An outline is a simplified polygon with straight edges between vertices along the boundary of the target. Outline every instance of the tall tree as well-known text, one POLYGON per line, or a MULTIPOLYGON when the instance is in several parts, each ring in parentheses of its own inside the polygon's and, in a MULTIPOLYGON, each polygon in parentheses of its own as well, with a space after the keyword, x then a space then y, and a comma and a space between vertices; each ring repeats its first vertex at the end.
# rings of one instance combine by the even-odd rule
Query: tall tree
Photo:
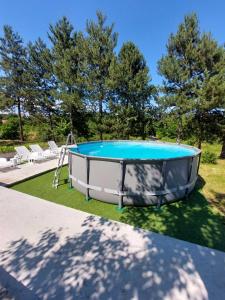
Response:
MULTIPOLYGON (((197 16, 193 14, 185 17, 184 22, 180 25, 176 34, 171 34, 167 44, 167 54, 161 58, 158 64, 159 73, 164 77, 163 90, 165 97, 163 98, 164 104, 167 108, 175 110, 177 114, 177 118, 180 123, 179 128, 182 129, 182 116, 186 114, 191 115, 196 125, 195 135, 198 141, 198 147, 201 148, 201 144, 204 137, 204 121, 207 120, 206 115, 214 109, 220 107, 225 94, 224 83, 224 77, 225 75, 221 66, 224 65, 224 49, 217 44, 210 34, 205 33, 201 34, 199 28, 197 16)), ((180 131, 177 135, 181 135, 180 131)))
POLYGON ((56 109, 57 105, 56 100, 54 96, 54 92, 56 88, 56 79, 53 73, 53 60, 51 52, 47 47, 45 43, 39 38, 35 43, 29 43, 28 48, 28 57, 29 73, 33 80, 33 96, 35 100, 34 103, 34 107, 31 107, 31 112, 34 112, 38 115, 45 116, 49 123, 51 130, 52 138, 54 138, 53 114, 56 113, 56 109))
POLYGON ((221 111, 221 116, 222 116, 220 120, 220 122, 218 122, 220 131, 220 137, 222 144, 221 152, 220 153, 220 157, 221 159, 225 159, 225 111, 224 109, 222 113, 221 111))
POLYGON ((81 50, 82 45, 83 41, 83 37, 81 33, 74 31, 73 26, 66 17, 64 17, 57 22, 55 26, 50 25, 50 29, 49 38, 53 45, 54 69, 58 82, 58 97, 62 102, 62 107, 69 113, 70 119, 71 129, 76 131, 78 133, 80 127, 81 131, 83 126, 82 120, 83 106, 82 100, 84 91, 83 74, 83 54, 81 50))
POLYGON ((92 21, 88 21, 86 28, 87 33, 85 54, 86 54, 87 67, 86 82, 89 95, 94 107, 97 105, 98 118, 97 120, 98 128, 97 128, 101 141, 103 138, 103 117, 104 109, 107 108, 109 100, 109 91, 107 83, 109 76, 109 67, 111 63, 114 56, 114 50, 116 46, 117 42, 117 33, 114 32, 114 24, 106 25, 106 17, 102 13, 98 11, 97 14, 97 22, 92 21))
POLYGON ((150 98, 155 92, 155 88, 150 83, 149 70, 146 64, 144 57, 134 43, 128 42, 122 46, 117 59, 115 58, 111 64, 110 69, 110 75, 108 83, 116 95, 114 103, 114 111, 117 115, 117 122, 119 121, 120 130, 124 132, 124 137, 129 138, 129 134, 137 135, 141 135, 144 140, 147 134, 146 130, 149 124, 150 98))
POLYGON ((4 26, 3 28, 4 36, 0 38, 0 67, 3 72, 3 74, 0 79, 0 92, 3 96, 1 101, 4 101, 1 106, 11 108, 16 108, 17 114, 18 114, 19 124, 20 138, 22 142, 24 139, 23 129, 22 114, 22 110, 24 110, 26 97, 26 91, 28 83, 28 79, 26 77, 27 64, 26 51, 21 38, 17 33, 13 32, 13 29, 9 26, 4 26))

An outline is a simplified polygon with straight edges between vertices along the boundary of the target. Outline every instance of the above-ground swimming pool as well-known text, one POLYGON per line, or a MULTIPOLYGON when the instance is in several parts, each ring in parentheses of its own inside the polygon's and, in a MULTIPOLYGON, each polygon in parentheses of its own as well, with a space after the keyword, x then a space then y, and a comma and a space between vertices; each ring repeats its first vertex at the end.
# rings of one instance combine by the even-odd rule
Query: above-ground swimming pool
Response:
POLYGON ((77 148, 70 148, 69 153, 69 170, 71 186, 75 188, 86 195, 86 199, 94 198, 105 202, 116 203, 121 208, 125 205, 134 205, 139 206, 155 204, 159 205, 163 203, 172 201, 187 196, 194 188, 198 175, 198 171, 201 151, 194 147, 169 143, 146 141, 98 141, 78 144, 77 148))

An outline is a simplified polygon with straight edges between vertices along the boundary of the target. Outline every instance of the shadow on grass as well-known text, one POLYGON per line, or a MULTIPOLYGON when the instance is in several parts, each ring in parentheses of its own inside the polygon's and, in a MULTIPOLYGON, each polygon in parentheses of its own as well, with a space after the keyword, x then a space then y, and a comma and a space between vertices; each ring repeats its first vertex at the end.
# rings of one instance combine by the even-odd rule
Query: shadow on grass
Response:
POLYGON ((206 183, 204 179, 201 175, 198 175, 198 178, 195 186, 195 190, 199 190, 203 188, 204 187, 206 183))
POLYGON ((69 184, 69 179, 67 178, 63 178, 59 180, 58 188, 60 186, 64 186, 65 184, 69 184))
MULTIPOLYGON (((192 245, 185 247, 180 242, 140 230, 124 232, 120 224, 89 215, 81 225, 82 231, 75 235, 65 235, 64 228, 57 228, 54 232, 51 228, 40 232, 38 236, 30 240, 26 238, 12 241, 4 251, 0 252, 4 269, 26 285, 26 288, 41 299, 88 299, 92 300, 119 299, 180 299, 221 299, 222 284, 219 289, 215 288, 218 278, 211 278, 209 270, 211 265, 218 272, 224 269, 223 253, 212 251, 192 245)), ((22 284, 19 292, 22 292, 22 284)))
POLYGON ((213 190, 210 190, 210 192, 213 196, 214 197, 210 197, 209 200, 221 213, 225 215, 225 193, 219 193, 213 190))
POLYGON ((189 199, 163 205, 160 210, 156 211, 154 207, 144 207, 140 208, 132 207, 127 207, 121 217, 121 221, 133 225, 133 226, 155 231, 180 239, 217 249, 225 251, 225 218, 214 209, 200 191, 200 190, 205 184, 204 179, 200 177, 196 185, 196 187, 189 197, 189 199))
POLYGON ((215 197, 218 202, 224 201, 225 199, 225 193, 222 193, 214 192, 215 197))

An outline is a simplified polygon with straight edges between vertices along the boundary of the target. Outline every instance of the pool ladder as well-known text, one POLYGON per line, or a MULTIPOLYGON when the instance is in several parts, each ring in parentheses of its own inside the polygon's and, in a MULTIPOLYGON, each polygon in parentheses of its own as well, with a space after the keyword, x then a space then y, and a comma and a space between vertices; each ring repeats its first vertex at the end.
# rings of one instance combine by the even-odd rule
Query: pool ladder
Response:
POLYGON ((59 185, 61 172, 62 168, 64 163, 65 157, 68 151, 67 151, 69 147, 73 146, 77 147, 77 144, 75 140, 74 136, 72 132, 70 132, 67 137, 66 142, 66 144, 62 146, 60 151, 57 168, 56 169, 54 173, 54 179, 53 177, 52 187, 57 189, 59 185))

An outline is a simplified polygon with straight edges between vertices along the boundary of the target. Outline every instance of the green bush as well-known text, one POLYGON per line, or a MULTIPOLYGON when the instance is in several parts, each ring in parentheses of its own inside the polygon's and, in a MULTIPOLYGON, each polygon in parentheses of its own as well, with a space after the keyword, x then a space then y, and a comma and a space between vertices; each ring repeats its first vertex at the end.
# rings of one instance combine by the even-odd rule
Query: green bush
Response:
POLYGON ((52 135, 51 130, 49 126, 42 126, 44 125, 37 127, 37 139, 41 141, 45 141, 43 142, 50 140, 52 140, 52 135))
POLYGON ((196 142, 196 138, 194 137, 190 137, 190 138, 186 140, 186 144, 193 146, 195 146, 196 142))
POLYGON ((65 121, 67 120, 61 119, 60 119, 58 123, 57 121, 57 125, 54 129, 55 140, 56 139, 58 141, 64 141, 69 133, 70 131, 70 126, 69 122, 65 121))
POLYGON ((0 146, 0 153, 4 153, 13 152, 15 151, 14 146, 0 146))
POLYGON ((202 153, 202 155, 201 159, 202 163, 215 164, 217 163, 217 157, 215 153, 208 151, 206 151, 202 153))
POLYGON ((10 117, 8 117, 6 123, 1 126, 0 131, 0 138, 3 139, 8 139, 15 140, 19 138, 19 123, 17 118, 12 116, 10 117))

